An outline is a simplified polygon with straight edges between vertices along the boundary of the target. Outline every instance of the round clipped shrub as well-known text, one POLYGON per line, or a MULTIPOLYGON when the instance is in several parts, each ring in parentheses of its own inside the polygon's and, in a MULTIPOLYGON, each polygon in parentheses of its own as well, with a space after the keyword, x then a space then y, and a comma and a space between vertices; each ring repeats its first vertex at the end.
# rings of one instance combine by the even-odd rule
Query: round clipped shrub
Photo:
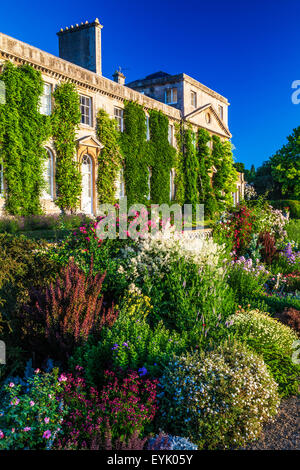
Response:
POLYGON ((281 397, 286 397, 292 395, 297 394, 299 385, 300 366, 292 362, 292 355, 294 350, 293 345, 298 338, 296 333, 290 327, 271 317, 267 314, 256 310, 250 311, 241 311, 229 318, 229 324, 235 333, 241 341, 246 343, 248 347, 261 356, 268 367, 273 377, 278 385, 278 392, 281 397))
POLYGON ((259 436, 263 424, 276 414, 279 404, 279 399, 277 391, 277 384, 271 376, 267 367, 259 356, 249 350, 242 344, 236 342, 222 344, 215 350, 208 353, 198 353, 177 357, 168 364, 160 381, 161 392, 158 396, 161 413, 161 425, 169 432, 179 433, 189 438, 198 445, 198 449, 217 449, 236 448, 259 436))
POLYGON ((251 310, 249 311, 240 311, 236 314, 231 316, 228 321, 232 328, 241 339, 253 338, 258 341, 263 345, 274 345, 281 353, 291 355, 293 351, 293 344, 298 338, 296 334, 292 329, 273 318, 269 316, 269 314, 261 312, 258 310, 251 310))

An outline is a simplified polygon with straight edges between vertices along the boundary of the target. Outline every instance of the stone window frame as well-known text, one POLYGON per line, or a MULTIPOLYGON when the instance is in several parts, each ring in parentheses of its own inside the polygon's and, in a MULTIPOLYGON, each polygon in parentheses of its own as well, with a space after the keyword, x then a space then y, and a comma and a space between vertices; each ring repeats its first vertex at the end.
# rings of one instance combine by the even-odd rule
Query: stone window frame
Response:
POLYGON ((5 193, 4 176, 4 170, 3 165, 4 164, 0 163, 0 197, 4 197, 5 193))
POLYGON ((175 175, 176 176, 174 167, 170 171, 170 190, 169 195, 170 201, 171 201, 175 200, 176 196, 175 175))
POLYGON ((178 102, 178 88, 176 87, 170 87, 165 90, 165 104, 171 105, 173 104, 177 104, 178 102), (170 94, 170 99, 168 98, 168 94, 170 94), (176 95, 176 99, 174 99, 174 95, 176 95), (176 90, 176 94, 175 92, 176 90))
POLYGON ((170 145, 174 146, 174 125, 171 123, 169 123, 168 128, 168 141, 170 145))
POLYGON ((93 99, 91 96, 83 94, 79 94, 80 100, 81 121, 81 123, 80 123, 82 126, 91 127, 93 126, 93 99), (87 108, 88 112, 88 113, 84 112, 87 108))
POLYGON ((193 108, 197 108, 197 92, 193 90, 190 90, 191 101, 191 105, 193 108))
POLYGON ((224 108, 223 106, 219 104, 218 107, 218 113, 221 120, 224 120, 224 108))
POLYGON ((52 84, 44 81, 43 86, 43 93, 40 100, 40 106, 39 110, 40 114, 48 116, 50 116, 52 112, 52 84), (45 93, 45 89, 48 89, 49 93, 45 93))
POLYGON ((145 118, 146 124, 146 140, 149 141, 150 139, 150 118, 148 114, 147 113, 145 118))
POLYGON ((114 109, 114 118, 117 122, 119 131, 122 132, 124 131, 124 110, 121 108, 115 106, 114 109))
POLYGON ((50 176, 48 170, 48 165, 45 169, 47 169, 47 187, 50 179, 50 192, 48 192, 48 187, 44 192, 43 199, 47 199, 53 201, 54 201, 55 197, 56 197, 55 178, 55 157, 54 153, 52 149, 48 147, 45 147, 48 157, 47 162, 47 166, 49 163, 49 159, 50 161, 50 176))

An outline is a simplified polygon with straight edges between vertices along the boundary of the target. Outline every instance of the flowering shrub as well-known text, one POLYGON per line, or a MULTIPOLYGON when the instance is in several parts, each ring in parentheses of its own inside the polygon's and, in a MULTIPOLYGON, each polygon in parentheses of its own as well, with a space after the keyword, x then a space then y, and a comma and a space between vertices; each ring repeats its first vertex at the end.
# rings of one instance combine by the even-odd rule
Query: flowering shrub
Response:
POLYGON ((252 310, 248 311, 241 311, 229 318, 233 322, 231 328, 237 333, 240 338, 250 337, 255 338, 262 344, 268 345, 269 344, 273 344, 283 353, 291 356, 293 351, 293 342, 297 339, 297 335, 288 327, 284 325, 277 320, 271 317, 267 313, 263 313, 257 310, 252 310))
POLYGON ((255 218, 253 211, 244 205, 240 205, 238 209, 231 213, 225 213, 220 222, 216 228, 216 232, 222 232, 228 240, 232 245, 233 250, 236 254, 236 256, 243 255, 250 244, 253 230, 253 225, 255 218))
POLYGON ((135 246, 128 247, 122 251, 123 259, 118 271, 125 274, 128 284, 133 284, 145 295, 151 298, 153 310, 148 319, 149 323, 153 325, 163 320, 166 326, 181 332, 193 328, 204 314, 206 324, 212 316, 212 327, 222 310, 232 312, 232 294, 226 282, 226 267, 224 261, 224 250, 210 239, 198 239, 190 240, 178 235, 171 231, 167 231, 149 237, 135 246))
POLYGON ((240 340, 246 342, 248 346, 257 353, 261 355, 269 368, 273 377, 278 385, 278 391, 280 396, 288 396, 292 394, 297 394, 298 388, 300 369, 299 365, 293 364, 292 360, 293 344, 297 337, 294 331, 277 320, 272 318, 267 314, 254 310, 252 311, 242 311, 230 318, 231 329, 235 331, 240 340))
POLYGON ((162 392, 158 395, 161 412, 161 421, 165 429, 172 432, 178 432, 192 439, 200 448, 215 449, 235 447, 243 445, 248 441, 254 439, 259 435, 263 423, 276 414, 279 403, 276 385, 262 359, 242 345, 237 343, 223 345, 210 353, 202 354, 186 355, 172 360, 166 368, 160 382, 162 392))
POLYGON ((187 348, 187 334, 180 335, 175 332, 169 332, 161 321, 156 327, 152 328, 150 326, 143 317, 133 316, 125 311, 120 312, 118 319, 111 328, 103 328, 99 343, 91 346, 88 344, 77 350, 70 364, 79 364, 84 367, 85 375, 90 383, 99 385, 103 380, 103 371, 107 367, 124 374, 127 369, 138 370, 140 375, 158 376, 164 363, 168 362, 170 356, 174 353, 181 353, 187 348))
POLYGON ((56 282, 47 287, 45 291, 33 290, 30 295, 30 301, 23 309, 24 334, 33 347, 39 352, 44 351, 44 345, 48 346, 46 351, 53 357, 65 360, 76 346, 87 340, 90 334, 98 334, 102 328, 106 324, 111 326, 115 320, 117 315, 113 308, 103 309, 103 296, 101 296, 102 283, 105 276, 100 274, 92 276, 92 266, 88 277, 78 267, 75 263, 70 262, 62 271, 56 282))
MULTIPOLYGON (((89 388, 81 376, 74 377, 68 373, 66 377, 66 386, 61 397, 70 410, 61 425, 63 434, 57 441, 57 447, 61 449, 89 449, 96 441, 105 443, 105 434, 109 433, 111 442, 118 440, 125 443, 134 435, 137 439, 143 431, 145 426, 153 420, 157 408, 156 403, 156 389, 157 381, 140 378, 137 372, 130 372, 123 380, 119 380, 113 371, 105 371, 106 384, 100 393, 94 388, 89 388)), ((76 369, 81 372, 80 366, 76 369)))
POLYGON ((53 445, 53 441, 60 435, 61 429, 61 422, 66 412, 62 402, 57 399, 57 395, 63 391, 64 385, 64 376, 58 377, 58 371, 54 370, 51 374, 44 374, 36 370, 34 376, 29 378, 25 387, 19 384, 12 382, 4 386, 5 397, 1 404, 0 417, 0 450, 7 450, 36 449, 49 449, 53 445))
POLYGON ((264 285, 268 278, 269 274, 264 265, 260 263, 258 259, 254 261, 250 258, 246 259, 243 255, 237 259, 232 261, 231 262, 231 269, 229 272, 228 282, 234 291, 238 301, 241 302, 243 298, 251 298, 256 295, 262 294, 264 291, 264 285))
POLYGON ((153 438, 149 439, 147 447, 148 450, 197 450, 198 446, 190 442, 189 439, 177 436, 168 435, 163 433, 161 433, 153 438))
POLYGON ((257 197, 257 194, 253 185, 249 184, 246 183, 245 186, 244 194, 245 200, 255 199, 253 198, 257 197))

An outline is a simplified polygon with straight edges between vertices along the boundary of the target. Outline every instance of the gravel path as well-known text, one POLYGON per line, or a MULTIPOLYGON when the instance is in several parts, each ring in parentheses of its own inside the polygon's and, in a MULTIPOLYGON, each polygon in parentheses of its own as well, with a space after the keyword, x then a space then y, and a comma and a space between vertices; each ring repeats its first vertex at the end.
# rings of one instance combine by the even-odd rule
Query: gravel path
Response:
POLYGON ((279 412, 274 422, 265 426, 262 434, 259 440, 247 446, 247 450, 300 450, 300 396, 297 397, 291 397, 282 401, 279 412))

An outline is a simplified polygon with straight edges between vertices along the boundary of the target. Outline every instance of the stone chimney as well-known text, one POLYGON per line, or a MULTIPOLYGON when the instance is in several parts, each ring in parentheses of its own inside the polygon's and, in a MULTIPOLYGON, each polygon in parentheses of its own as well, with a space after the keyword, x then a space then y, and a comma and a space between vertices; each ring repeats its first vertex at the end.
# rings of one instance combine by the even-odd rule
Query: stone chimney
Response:
POLYGON ((113 73, 113 77, 114 81, 122 85, 126 84, 125 83, 125 78, 126 78, 124 74, 119 70, 116 70, 114 74, 113 73))
POLYGON ((102 75, 101 39, 101 32, 102 26, 97 17, 94 22, 90 23, 87 21, 84 23, 73 25, 60 30, 57 34, 59 39, 59 57, 98 74, 98 75, 102 75))

